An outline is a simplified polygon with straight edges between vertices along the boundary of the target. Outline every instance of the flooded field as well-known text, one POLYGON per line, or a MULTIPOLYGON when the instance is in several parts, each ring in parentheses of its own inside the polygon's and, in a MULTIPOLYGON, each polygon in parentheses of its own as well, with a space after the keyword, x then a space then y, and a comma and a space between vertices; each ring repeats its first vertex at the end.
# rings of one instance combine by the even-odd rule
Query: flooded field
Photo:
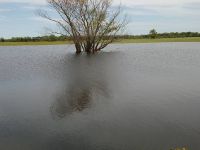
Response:
POLYGON ((73 54, 73 46, 32 46, 10 47, 0 47, 0 149, 5 150, 166 150, 177 147, 187 147, 193 150, 200 150, 200 43, 162 43, 160 44, 113 44, 101 53, 89 56, 85 55, 77 56, 73 54))

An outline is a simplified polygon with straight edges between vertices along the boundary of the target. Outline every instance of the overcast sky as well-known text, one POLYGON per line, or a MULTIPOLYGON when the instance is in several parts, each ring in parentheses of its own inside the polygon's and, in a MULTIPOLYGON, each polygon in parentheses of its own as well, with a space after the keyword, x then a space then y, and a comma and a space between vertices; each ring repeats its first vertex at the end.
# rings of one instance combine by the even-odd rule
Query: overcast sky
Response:
MULTIPOLYGON (((200 32, 200 0, 121 0, 124 10, 128 16, 129 24, 126 32, 129 34, 147 34, 151 28, 155 28, 159 32, 182 32, 187 31, 200 32)), ((39 17, 35 14, 35 10, 39 8, 44 9, 51 11, 47 4, 46 4, 45 0, 0 0, 0 37, 3 37, 7 38, 17 36, 38 36, 46 34, 45 26, 46 27, 54 28, 54 24, 47 21, 39 17)), ((121 2, 118 0, 114 0, 114 6, 121 2)))

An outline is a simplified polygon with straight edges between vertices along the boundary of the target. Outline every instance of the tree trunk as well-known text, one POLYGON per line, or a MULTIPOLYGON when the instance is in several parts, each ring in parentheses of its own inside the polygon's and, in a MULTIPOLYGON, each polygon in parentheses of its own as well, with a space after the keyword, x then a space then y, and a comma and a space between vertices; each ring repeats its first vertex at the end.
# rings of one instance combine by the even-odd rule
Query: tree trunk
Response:
POLYGON ((81 52, 81 45, 79 43, 75 43, 76 53, 76 54, 80 54, 81 52))
POLYGON ((88 41, 86 47, 85 52, 89 54, 90 54, 92 50, 91 49, 91 43, 89 42, 88 41))

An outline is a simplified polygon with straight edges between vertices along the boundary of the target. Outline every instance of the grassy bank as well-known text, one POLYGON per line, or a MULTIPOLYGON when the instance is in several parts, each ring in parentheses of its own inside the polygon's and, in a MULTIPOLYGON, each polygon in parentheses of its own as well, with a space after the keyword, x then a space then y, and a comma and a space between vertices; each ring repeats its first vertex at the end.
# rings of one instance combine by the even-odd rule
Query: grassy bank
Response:
POLYGON ((200 37, 193 37, 189 38, 169 38, 153 39, 124 39, 119 41, 119 43, 154 43, 169 42, 200 42, 200 37))
MULTIPOLYGON (((154 39, 124 39, 116 41, 115 43, 123 43, 121 44, 126 43, 153 43, 170 42, 200 42, 200 37, 193 37, 191 38, 170 38, 154 39)), ((69 44, 72 42, 66 41, 60 41, 52 42, 42 41, 40 42, 0 42, 0 46, 14 46, 31 45, 56 45, 69 44)))
POLYGON ((57 45, 68 44, 71 42, 63 41, 56 41, 50 42, 46 41, 43 41, 39 42, 0 42, 0 46, 16 46, 31 45, 57 45))

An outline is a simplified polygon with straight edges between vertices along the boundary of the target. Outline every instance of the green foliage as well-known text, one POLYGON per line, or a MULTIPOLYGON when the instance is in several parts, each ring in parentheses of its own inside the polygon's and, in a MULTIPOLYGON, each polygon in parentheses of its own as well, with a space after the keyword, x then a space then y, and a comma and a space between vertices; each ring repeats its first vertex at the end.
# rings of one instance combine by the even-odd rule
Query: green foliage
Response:
MULTIPOLYGON (((119 44, 128 43, 152 43, 169 42, 200 42, 200 37, 190 37, 188 38, 162 38, 152 39, 148 38, 147 40, 147 38, 133 39, 118 39, 114 42, 117 43, 121 43, 119 44)), ((68 44, 72 44, 72 41, 37 41, 31 42, 31 41, 29 42, 0 42, 0 46, 13 46, 30 45, 57 45, 68 44)))
POLYGON ((56 41, 68 41, 72 40, 68 37, 62 36, 49 35, 49 36, 33 37, 14 37, 10 39, 4 39, 2 38, 1 37, 0 42, 42 42, 47 41, 45 42, 56 41))
POLYGON ((157 36, 157 31, 155 29, 151 29, 153 30, 150 30, 149 34, 150 38, 155 39, 157 36))
MULTIPOLYGON (((200 40, 194 37, 200 37, 200 33, 196 32, 180 32, 182 33, 175 32, 171 32, 169 33, 157 33, 156 35, 156 41, 166 41, 164 40, 171 41, 198 41, 200 40)), ((0 42, 48 42, 65 41, 71 41, 71 37, 62 36, 48 35, 50 36, 32 37, 14 37, 10 39, 8 39, 0 38, 0 42)), ((123 41, 130 40, 131 42, 140 41, 138 42, 145 41, 143 42, 147 41, 147 43, 150 39, 150 41, 155 40, 154 38, 152 38, 150 34, 146 35, 119 35, 115 37, 115 41, 117 39, 123 39, 123 41)), ((105 35, 104 39, 108 38, 105 35)), ((82 38, 84 38, 83 36, 82 38)))
MULTIPOLYGON (((157 33, 156 35, 156 39, 163 39, 170 38, 168 39, 173 38, 171 39, 178 38, 191 38, 200 37, 200 33, 196 32, 180 32, 182 33, 175 32, 171 32, 169 33, 157 33)), ((120 39, 155 39, 151 37, 153 36, 149 34, 147 35, 121 35, 115 38, 120 39)))
POLYGON ((0 42, 5 42, 5 39, 4 38, 0 38, 0 42))
POLYGON ((65 41, 50 41, 52 42, 48 41, 40 41, 36 42, 0 42, 0 46, 17 46, 32 45, 30 46, 37 45, 58 45, 71 44, 71 42, 65 41))

